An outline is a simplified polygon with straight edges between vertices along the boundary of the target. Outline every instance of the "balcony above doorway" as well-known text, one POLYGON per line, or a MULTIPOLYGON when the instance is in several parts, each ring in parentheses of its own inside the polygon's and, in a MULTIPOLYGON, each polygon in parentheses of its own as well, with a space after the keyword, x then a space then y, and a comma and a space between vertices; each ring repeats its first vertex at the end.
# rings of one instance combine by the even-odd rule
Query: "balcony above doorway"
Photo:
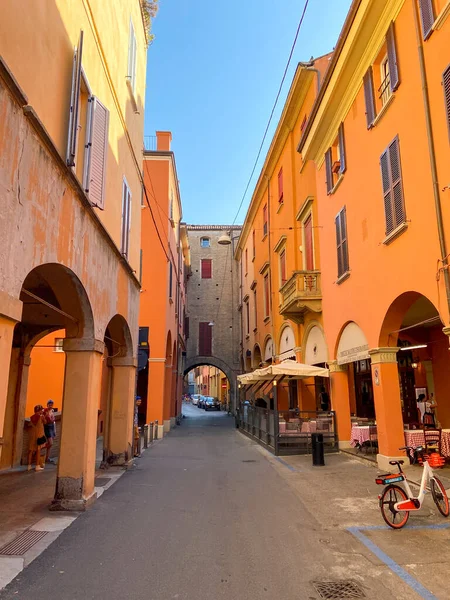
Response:
POLYGON ((304 315, 309 311, 315 313, 320 313, 322 309, 321 276, 320 271, 303 271, 294 271, 292 277, 280 288, 281 298, 281 305, 279 310, 281 315, 297 323, 302 323, 304 319, 304 315))

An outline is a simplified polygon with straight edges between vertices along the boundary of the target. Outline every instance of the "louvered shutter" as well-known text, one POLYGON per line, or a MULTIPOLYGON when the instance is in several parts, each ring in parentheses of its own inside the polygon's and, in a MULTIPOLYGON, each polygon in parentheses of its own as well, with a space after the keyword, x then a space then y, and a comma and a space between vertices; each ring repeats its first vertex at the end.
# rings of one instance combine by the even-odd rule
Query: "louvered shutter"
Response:
POLYGON ((279 199, 278 197, 280 204, 283 200, 283 169, 281 168, 278 174, 278 191, 279 199))
POLYGON ((86 169, 85 180, 85 190, 93 204, 99 208, 104 209, 104 195, 106 163, 109 122, 109 112, 103 104, 95 97, 89 98, 89 127, 85 158, 86 169))
POLYGON ((208 322, 199 322, 199 356, 210 356, 212 353, 212 326, 210 326, 208 322))
POLYGON ((382 182, 386 225, 386 236, 394 230, 394 217, 392 207, 392 197, 391 184, 389 160, 389 152, 387 149, 382 155, 380 161, 382 182))
POLYGON ((398 68, 395 35, 394 23, 391 23, 388 30, 386 38, 387 50, 388 61, 389 67, 390 83, 391 91, 394 92, 398 87, 400 83, 399 70, 398 68))
POLYGON ((332 161, 332 151, 330 147, 325 154, 326 181, 327 194, 330 194, 332 189, 333 189, 333 184, 332 161))
POLYGON ((375 105, 373 83, 373 75, 372 68, 370 66, 363 79, 366 110, 366 114, 367 126, 368 129, 372 127, 375 116, 375 105))
POLYGON ((122 216, 121 239, 121 252, 126 258, 128 257, 129 243, 129 235, 131 219, 131 193, 129 188, 125 180, 123 181, 122 204, 122 216))
POLYGON ((449 136, 450 134, 450 68, 449 66, 443 74, 443 85, 445 104, 447 123, 449 130, 449 136))
POLYGON ((133 94, 135 93, 136 65, 137 49, 137 45, 135 33, 132 21, 130 20, 129 47, 128 52, 128 74, 127 76, 130 83, 133 94))
POLYGON ((345 144, 344 131, 344 127, 343 123, 339 126, 338 137, 339 144, 340 164, 340 173, 343 174, 346 170, 346 161, 345 144))
POLYGON ((344 207, 341 211, 340 216, 341 238, 341 253, 342 259, 343 273, 345 273, 349 270, 348 253, 347 231, 346 216, 346 208, 344 207))
POLYGON ((435 19, 434 14, 433 4, 432 0, 419 0, 419 5, 422 25, 423 37, 424 41, 431 35, 432 31, 432 27, 435 19))
POLYGON ((343 273, 342 249, 341 240, 341 226, 340 222, 341 212, 335 217, 336 239, 337 254, 338 272, 338 277, 340 277, 343 273))
POLYGON ((211 279, 212 277, 212 260, 210 259, 202 259, 201 264, 201 278, 204 279, 211 279))
POLYGON ((402 184, 399 148, 398 138, 395 138, 389 147, 389 157, 391 176, 392 201, 395 226, 396 227, 405 222, 405 214, 402 184))
POLYGON ((74 54, 73 60, 72 81, 70 104, 68 139, 66 161, 68 166, 75 167, 75 159, 77 147, 77 140, 79 123, 80 103, 80 91, 82 71, 83 31, 80 31, 80 35, 78 45, 74 54))

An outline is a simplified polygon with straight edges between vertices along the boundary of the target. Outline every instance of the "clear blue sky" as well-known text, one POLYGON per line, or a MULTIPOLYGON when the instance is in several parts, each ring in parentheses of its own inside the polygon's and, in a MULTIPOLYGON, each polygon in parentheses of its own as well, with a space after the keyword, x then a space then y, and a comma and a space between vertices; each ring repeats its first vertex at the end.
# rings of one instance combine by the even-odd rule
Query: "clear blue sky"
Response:
MULTIPOLYGON (((160 0, 160 8, 153 25, 155 39, 148 52, 145 128, 146 135, 154 135, 155 130, 171 130, 173 135, 172 149, 175 153, 183 207, 183 218, 187 223, 206 224, 227 224, 233 221, 254 162, 286 64, 305 0, 160 0)), ((297 63, 326 53, 334 47, 350 4, 350 0, 310 0, 280 100, 256 171, 237 222, 242 223, 257 179, 284 103, 297 63)))

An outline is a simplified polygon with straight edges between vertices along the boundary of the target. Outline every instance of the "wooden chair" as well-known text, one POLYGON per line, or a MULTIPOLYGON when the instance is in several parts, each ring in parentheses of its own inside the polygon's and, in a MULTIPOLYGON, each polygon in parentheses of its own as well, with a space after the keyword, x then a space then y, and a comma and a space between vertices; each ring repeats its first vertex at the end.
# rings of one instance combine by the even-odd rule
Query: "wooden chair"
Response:
POLYGON ((424 428, 423 432, 424 432, 425 443, 424 445, 426 453, 433 452, 437 452, 441 455, 441 443, 442 429, 436 429, 424 428))

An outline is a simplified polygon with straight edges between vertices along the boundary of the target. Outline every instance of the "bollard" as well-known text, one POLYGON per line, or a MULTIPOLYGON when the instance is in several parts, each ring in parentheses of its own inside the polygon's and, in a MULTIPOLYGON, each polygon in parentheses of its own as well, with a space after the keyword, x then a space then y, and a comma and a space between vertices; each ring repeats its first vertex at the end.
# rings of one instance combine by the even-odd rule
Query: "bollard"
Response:
POLYGON ((311 437, 312 445, 312 454, 313 466, 325 466, 324 457, 324 452, 323 433, 312 433, 311 437))
POLYGON ((155 420, 154 438, 156 440, 158 440, 158 427, 159 423, 158 420, 155 420))
POLYGON ((153 443, 154 435, 154 424, 152 421, 150 424, 150 443, 153 443))
POLYGON ((147 424, 145 425, 144 426, 144 449, 147 449, 148 447, 148 437, 149 425, 147 424))

